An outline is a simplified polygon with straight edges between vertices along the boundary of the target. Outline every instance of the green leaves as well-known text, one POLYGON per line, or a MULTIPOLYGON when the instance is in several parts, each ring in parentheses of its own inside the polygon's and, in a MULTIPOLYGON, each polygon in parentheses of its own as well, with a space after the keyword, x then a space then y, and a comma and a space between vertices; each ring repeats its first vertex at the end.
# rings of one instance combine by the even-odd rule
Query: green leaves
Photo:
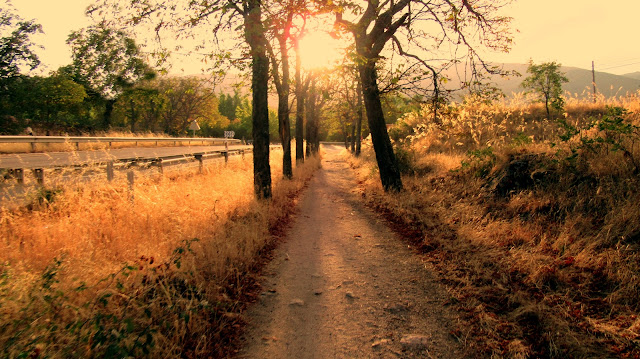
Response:
MULTIPOLYGON (((0 81, 20 75, 20 66, 28 66, 32 71, 40 64, 40 60, 33 50, 36 46, 30 40, 30 36, 37 33, 42 33, 42 27, 33 20, 28 21, 24 20, 13 12, 13 8, 9 2, 5 0, 0 7, 0 81)), ((0 82, 0 87, 5 86, 0 82)))
POLYGON ((112 29, 103 23, 70 33, 67 43, 72 47, 73 55, 73 65, 78 75, 80 75, 91 89, 99 93, 106 98, 113 98, 119 95, 124 90, 131 87, 137 82, 144 79, 150 79, 154 77, 154 72, 145 62, 139 48, 133 39, 129 37, 124 31, 112 29))
POLYGON ((605 114, 598 118, 591 118, 591 122, 582 128, 578 128, 568 123, 563 118, 558 121, 561 128, 564 132, 559 136, 562 141, 571 143, 571 156, 566 158, 568 163, 573 164, 580 156, 585 157, 590 153, 592 154, 622 152, 624 158, 632 166, 635 173, 640 172, 640 164, 631 150, 640 133, 640 128, 626 121, 630 112, 624 108, 615 106, 605 106, 605 114), (578 139, 575 138, 580 135, 578 139))
POLYGON ((530 75, 521 83, 521 87, 530 90, 526 92, 539 94, 541 102, 545 103, 545 105, 548 117, 551 117, 550 108, 560 111, 564 108, 564 100, 562 97, 562 84, 568 82, 565 74, 560 71, 561 64, 554 62, 544 63, 537 65, 530 61, 527 71, 530 75))

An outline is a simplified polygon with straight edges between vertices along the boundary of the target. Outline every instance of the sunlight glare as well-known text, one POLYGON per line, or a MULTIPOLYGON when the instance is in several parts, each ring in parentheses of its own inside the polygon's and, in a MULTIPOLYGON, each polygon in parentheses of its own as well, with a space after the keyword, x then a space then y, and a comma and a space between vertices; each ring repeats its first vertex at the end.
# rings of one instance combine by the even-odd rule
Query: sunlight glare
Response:
POLYGON ((327 33, 323 31, 312 31, 304 36, 300 42, 300 49, 302 65, 306 70, 311 70, 330 67, 338 63, 343 56, 344 49, 344 45, 342 41, 333 38, 327 33))

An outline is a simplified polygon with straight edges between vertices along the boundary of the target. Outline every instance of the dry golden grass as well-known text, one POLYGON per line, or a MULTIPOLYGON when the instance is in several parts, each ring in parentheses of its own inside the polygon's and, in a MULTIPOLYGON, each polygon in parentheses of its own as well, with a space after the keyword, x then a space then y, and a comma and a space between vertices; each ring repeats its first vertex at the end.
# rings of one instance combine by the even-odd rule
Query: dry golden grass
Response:
MULTIPOLYGON (((564 132, 555 123, 528 116, 545 114, 534 106, 523 106, 522 114, 502 104, 466 104, 455 110, 444 121, 446 128, 422 123, 417 132, 398 144, 411 153, 416 175, 404 177, 406 192, 390 195, 382 191, 369 147, 362 159, 351 160, 362 176, 365 197, 369 204, 383 212, 423 251, 448 288, 468 323, 452 333, 460 338, 467 338, 484 355, 496 357, 639 357, 640 350, 640 179, 630 159, 640 160, 639 133, 621 134, 615 131, 582 130, 569 141, 563 141, 557 136, 564 132), (518 172, 517 162, 531 166, 523 173, 532 180, 519 187, 512 172, 518 172), (588 141, 598 138, 605 142, 599 147, 588 141), (616 151, 609 138, 624 148, 616 151), (499 186, 507 187, 507 192, 498 191, 499 186)), ((635 97, 606 102, 602 98, 595 104, 569 98, 565 118, 578 128, 606 113, 604 106, 612 104, 639 111, 640 101, 635 97)), ((624 115, 625 123, 640 126, 640 112, 624 115)), ((421 120, 413 118, 416 127, 421 120)))
POLYGON ((272 151, 273 200, 264 203, 254 200, 251 159, 233 159, 227 164, 214 162, 203 175, 190 170, 174 171, 163 176, 137 176, 131 203, 127 184, 123 180, 110 184, 99 182, 67 185, 50 203, 38 204, 31 209, 11 210, 3 209, 0 213, 0 311, 2 315, 0 335, 4 356, 97 357, 151 356, 156 357, 197 357, 227 355, 229 336, 242 320, 238 313, 243 304, 240 300, 251 283, 251 273, 261 252, 271 245, 274 231, 291 213, 295 205, 295 197, 319 165, 319 159, 309 159, 294 171, 295 178, 290 181, 281 179, 281 151, 272 151))

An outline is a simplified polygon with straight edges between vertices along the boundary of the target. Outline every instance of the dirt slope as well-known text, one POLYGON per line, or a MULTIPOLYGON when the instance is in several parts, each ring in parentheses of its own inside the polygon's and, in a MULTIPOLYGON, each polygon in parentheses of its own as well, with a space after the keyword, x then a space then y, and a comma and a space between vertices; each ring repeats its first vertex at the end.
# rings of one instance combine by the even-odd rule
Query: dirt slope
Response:
POLYGON ((289 232, 288 238, 276 251, 274 260, 267 266, 259 302, 252 306, 247 313, 249 324, 244 336, 245 345, 238 356, 242 358, 322 358, 417 357, 452 358, 465 356, 463 350, 449 332, 456 320, 444 304, 448 296, 427 271, 418 256, 388 229, 381 219, 362 206, 358 198, 354 177, 349 167, 340 157, 340 147, 326 147, 322 170, 318 171, 300 202, 300 211, 289 232))

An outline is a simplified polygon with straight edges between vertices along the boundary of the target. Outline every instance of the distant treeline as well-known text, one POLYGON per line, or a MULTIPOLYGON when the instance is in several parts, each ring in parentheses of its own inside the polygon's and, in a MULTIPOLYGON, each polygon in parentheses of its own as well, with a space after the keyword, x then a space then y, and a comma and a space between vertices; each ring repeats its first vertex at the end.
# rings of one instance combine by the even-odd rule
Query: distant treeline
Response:
MULTIPOLYGON (((93 91, 76 79, 70 67, 64 67, 48 76, 18 76, 4 82, 3 96, 0 100, 0 133, 6 135, 23 134, 28 126, 38 135, 69 133, 73 134, 92 133, 113 130, 121 130, 135 132, 157 132, 172 135, 187 135, 190 122, 196 120, 201 128, 197 136, 219 137, 227 130, 235 131, 236 138, 249 138, 251 134, 251 104, 247 96, 235 91, 231 94, 216 94, 210 81, 199 77, 160 77, 142 81, 113 98, 109 98, 93 91)), ((269 114, 275 119, 276 114, 269 114)))

